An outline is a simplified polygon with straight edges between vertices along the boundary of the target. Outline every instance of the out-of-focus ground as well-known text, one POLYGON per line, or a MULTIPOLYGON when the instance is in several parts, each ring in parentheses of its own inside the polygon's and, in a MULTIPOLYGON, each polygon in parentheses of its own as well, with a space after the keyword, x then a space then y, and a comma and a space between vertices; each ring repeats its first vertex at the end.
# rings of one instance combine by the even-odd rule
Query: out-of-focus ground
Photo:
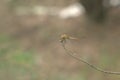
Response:
POLYGON ((120 9, 118 8, 114 8, 109 11, 107 21, 103 24, 98 24, 91 21, 86 18, 85 14, 76 18, 62 19, 58 17, 47 15, 49 16, 44 15, 40 16, 31 14, 27 15, 17 15, 15 11, 16 6, 22 5, 25 6, 41 5, 48 6, 53 6, 64 7, 77 1, 73 0, 67 1, 61 0, 53 0, 47 1, 49 0, 39 1, 25 0, 24 2, 20 1, 20 0, 14 4, 14 1, 10 3, 9 0, 0 0, 0 80, 107 80, 119 80, 120 76, 118 75, 107 75, 103 73, 94 70, 90 68, 86 65, 81 62, 80 62, 65 54, 65 52, 60 43, 59 40, 61 34, 66 33, 74 37, 76 37, 80 39, 81 40, 76 41, 72 40, 67 42, 67 44, 71 50, 75 51, 78 55, 82 57, 91 63, 100 67, 101 68, 105 70, 116 71, 120 71, 120 64, 119 62, 120 52, 120 9))

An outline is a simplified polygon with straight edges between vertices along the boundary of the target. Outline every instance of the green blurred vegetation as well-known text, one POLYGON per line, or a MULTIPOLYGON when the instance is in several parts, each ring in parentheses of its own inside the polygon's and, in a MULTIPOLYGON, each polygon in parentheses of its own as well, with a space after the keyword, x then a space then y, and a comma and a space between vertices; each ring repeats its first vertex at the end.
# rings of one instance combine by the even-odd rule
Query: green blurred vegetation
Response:
POLYGON ((3 80, 38 80, 35 78, 39 77, 36 75, 38 75, 34 69, 34 52, 33 50, 27 51, 23 51, 14 40, 9 37, 5 35, 0 35, 0 48, 1 46, 0 51, 0 79, 3 80))

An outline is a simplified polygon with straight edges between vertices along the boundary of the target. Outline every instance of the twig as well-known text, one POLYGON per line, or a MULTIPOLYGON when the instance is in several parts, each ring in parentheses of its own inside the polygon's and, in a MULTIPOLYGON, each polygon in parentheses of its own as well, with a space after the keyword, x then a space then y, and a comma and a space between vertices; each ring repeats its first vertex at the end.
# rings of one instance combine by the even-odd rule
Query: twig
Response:
MULTIPOLYGON (((110 74, 120 75, 120 72, 107 71, 100 68, 88 62, 80 57, 75 56, 74 54, 77 54, 71 51, 72 50, 67 49, 65 45, 66 39, 68 39, 68 35, 67 38, 63 37, 65 38, 61 37, 61 41, 60 39, 63 49, 64 47, 65 52, 72 57, 77 60, 82 62, 86 64, 90 67, 98 71, 103 73, 110 74)), ((64 35, 65 35, 65 34, 64 33, 64 35)))

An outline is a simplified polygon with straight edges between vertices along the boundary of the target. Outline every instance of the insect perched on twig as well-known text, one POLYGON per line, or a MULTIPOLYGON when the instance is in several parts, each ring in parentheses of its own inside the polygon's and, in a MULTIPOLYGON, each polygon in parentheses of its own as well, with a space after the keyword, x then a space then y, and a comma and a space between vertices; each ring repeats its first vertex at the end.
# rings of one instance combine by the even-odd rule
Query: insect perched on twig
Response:
POLYGON ((72 37, 66 34, 62 34, 60 37, 60 42, 62 43, 66 43, 66 40, 78 40, 78 38, 72 37))
POLYGON ((77 54, 72 51, 66 48, 68 47, 65 46, 66 40, 74 39, 76 40, 80 40, 79 39, 72 37, 66 34, 62 34, 60 37, 60 42, 62 43, 62 47, 63 47, 66 53, 75 59, 86 64, 90 67, 98 71, 103 73, 110 74, 120 75, 120 72, 107 71, 100 68, 88 62, 82 58, 75 55, 73 54, 77 54))

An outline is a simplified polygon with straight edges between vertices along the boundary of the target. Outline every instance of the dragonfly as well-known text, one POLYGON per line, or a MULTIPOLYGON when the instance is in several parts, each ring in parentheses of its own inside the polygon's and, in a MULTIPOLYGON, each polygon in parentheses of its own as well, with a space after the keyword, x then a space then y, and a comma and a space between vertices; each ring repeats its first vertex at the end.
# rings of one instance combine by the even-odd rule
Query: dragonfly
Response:
POLYGON ((60 42, 62 43, 66 43, 67 40, 80 40, 77 38, 73 37, 66 34, 62 34, 60 37, 60 42))

